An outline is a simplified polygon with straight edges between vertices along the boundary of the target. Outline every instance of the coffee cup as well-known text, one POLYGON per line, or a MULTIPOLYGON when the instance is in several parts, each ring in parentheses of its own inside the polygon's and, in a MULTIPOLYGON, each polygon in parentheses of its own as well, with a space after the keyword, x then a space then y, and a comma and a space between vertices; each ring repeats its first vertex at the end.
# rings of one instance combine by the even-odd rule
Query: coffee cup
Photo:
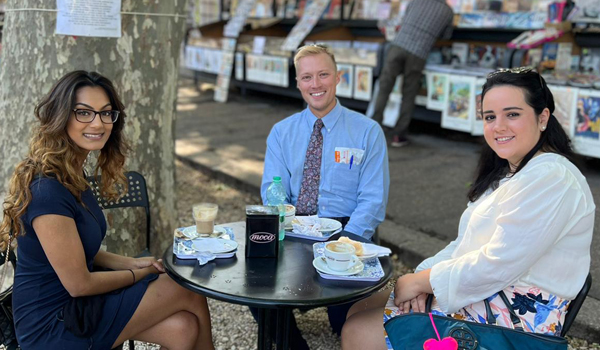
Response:
POLYGON ((358 262, 358 258, 355 254, 355 247, 349 243, 334 241, 335 242, 330 242, 325 245, 325 250, 324 254, 327 265, 331 270, 336 271, 345 271, 351 268, 358 262))
POLYGON ((218 211, 218 205, 213 203, 199 203, 193 205, 193 216, 196 223, 196 232, 199 234, 212 234, 214 231, 214 221, 216 218, 218 211))
POLYGON ((296 207, 290 204, 286 204, 285 207, 285 217, 284 226, 286 227, 290 227, 292 226, 292 222, 295 217, 296 207))

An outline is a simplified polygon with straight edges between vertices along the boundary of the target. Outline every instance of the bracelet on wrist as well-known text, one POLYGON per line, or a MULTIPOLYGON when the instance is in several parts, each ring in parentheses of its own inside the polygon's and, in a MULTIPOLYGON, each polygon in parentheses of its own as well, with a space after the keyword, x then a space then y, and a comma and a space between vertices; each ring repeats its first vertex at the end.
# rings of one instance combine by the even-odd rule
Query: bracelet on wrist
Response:
POLYGON ((136 283, 136 278, 135 274, 132 269, 128 269, 131 273, 133 278, 133 282, 132 285, 136 283))

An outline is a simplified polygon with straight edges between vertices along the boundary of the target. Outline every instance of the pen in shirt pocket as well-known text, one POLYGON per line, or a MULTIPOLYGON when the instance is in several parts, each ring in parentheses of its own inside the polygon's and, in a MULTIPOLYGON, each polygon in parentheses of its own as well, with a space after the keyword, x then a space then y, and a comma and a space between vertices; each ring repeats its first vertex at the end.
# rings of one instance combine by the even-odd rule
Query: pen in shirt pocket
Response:
POLYGON ((349 165, 349 169, 352 169, 353 159, 354 156, 352 155, 350 159, 349 165))

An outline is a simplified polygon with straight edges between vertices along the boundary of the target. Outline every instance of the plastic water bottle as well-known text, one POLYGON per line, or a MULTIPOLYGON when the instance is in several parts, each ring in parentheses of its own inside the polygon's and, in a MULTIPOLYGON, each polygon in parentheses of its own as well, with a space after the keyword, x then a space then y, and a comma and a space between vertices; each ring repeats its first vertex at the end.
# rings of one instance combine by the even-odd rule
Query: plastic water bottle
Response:
POLYGON ((285 236, 285 227, 284 223, 285 219, 285 210, 286 192, 281 181, 281 177, 277 176, 273 176, 273 181, 267 189, 266 198, 267 196, 267 204, 270 206, 277 206, 279 210, 279 218, 280 222, 279 229, 279 241, 283 240, 285 236))

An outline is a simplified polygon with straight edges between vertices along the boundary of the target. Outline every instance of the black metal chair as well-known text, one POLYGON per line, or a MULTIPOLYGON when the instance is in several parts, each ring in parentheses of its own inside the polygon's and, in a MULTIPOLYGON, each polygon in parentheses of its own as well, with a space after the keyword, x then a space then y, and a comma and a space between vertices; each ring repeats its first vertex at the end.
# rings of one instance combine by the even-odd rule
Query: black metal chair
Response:
POLYGON ((102 209, 108 209, 132 207, 142 207, 145 209, 146 221, 146 247, 138 256, 150 256, 150 248, 151 244, 150 237, 150 207, 147 190, 146 182, 143 176, 139 173, 134 171, 124 173, 128 181, 128 191, 124 197, 115 202, 102 197, 99 183, 101 179, 100 175, 97 179, 92 176, 89 176, 85 179, 90 183, 94 195, 102 209))
MULTIPOLYGON (((124 173, 128 181, 128 191, 125 196, 117 201, 112 201, 102 197, 99 182, 102 180, 100 175, 97 179, 92 176, 88 176, 86 179, 90 184, 94 195, 99 204, 102 209, 108 209, 132 207, 142 207, 145 209, 146 219, 146 247, 137 257, 151 256, 150 251, 150 208, 145 178, 140 173, 133 171, 124 173)), ((133 340, 129 340, 129 349, 134 350, 135 348, 133 340)), ((116 348, 117 349, 122 349, 122 345, 116 348)))
POLYGON ((575 299, 572 300, 567 310, 567 312, 561 333, 562 338, 566 336, 576 317, 591 287, 592 283, 592 278, 591 273, 589 273, 584 284, 584 285, 578 294, 575 299))

